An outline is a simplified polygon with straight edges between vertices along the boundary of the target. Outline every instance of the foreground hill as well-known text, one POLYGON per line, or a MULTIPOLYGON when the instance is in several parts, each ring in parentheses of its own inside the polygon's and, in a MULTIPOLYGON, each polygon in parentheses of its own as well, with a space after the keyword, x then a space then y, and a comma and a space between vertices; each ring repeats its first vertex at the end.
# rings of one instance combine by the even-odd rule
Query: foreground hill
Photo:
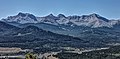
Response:
POLYGON ((53 33, 52 32, 41 29, 35 26, 29 26, 22 28, 17 27, 6 23, 4 22, 0 22, 1 26, 1 29, 4 31, 0 31, 1 32, 2 32, 4 33, 0 35, 0 44, 1 42, 0 46, 3 47, 17 47, 31 49, 36 49, 36 48, 40 50, 45 48, 49 48, 45 50, 50 50, 48 49, 52 50, 53 48, 57 50, 59 50, 60 47, 80 47, 87 46, 87 45, 83 43, 86 41, 79 39, 81 38, 78 38, 70 36, 64 35, 53 33))

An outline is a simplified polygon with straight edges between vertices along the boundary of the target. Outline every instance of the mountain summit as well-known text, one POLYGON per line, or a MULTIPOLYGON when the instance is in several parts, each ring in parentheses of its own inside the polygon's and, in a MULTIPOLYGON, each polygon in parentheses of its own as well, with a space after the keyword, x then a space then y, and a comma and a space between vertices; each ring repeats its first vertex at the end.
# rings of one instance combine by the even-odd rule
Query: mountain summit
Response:
POLYGON ((2 19, 2 21, 9 22, 13 22, 25 24, 23 23, 37 23, 37 20, 35 16, 31 14, 27 13, 20 13, 22 12, 18 13, 18 14, 14 16, 10 16, 5 19, 2 19))

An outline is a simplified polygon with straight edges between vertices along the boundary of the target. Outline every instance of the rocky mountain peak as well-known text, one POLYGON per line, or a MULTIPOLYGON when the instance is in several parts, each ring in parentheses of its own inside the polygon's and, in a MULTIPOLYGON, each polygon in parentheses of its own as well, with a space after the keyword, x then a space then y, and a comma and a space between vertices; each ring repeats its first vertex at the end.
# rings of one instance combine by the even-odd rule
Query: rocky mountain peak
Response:
POLYGON ((66 16, 62 14, 60 14, 59 13, 58 18, 66 18, 66 16))
POLYGON ((91 14, 90 13, 89 17, 99 19, 97 20, 102 20, 106 22, 109 22, 109 20, 104 17, 101 16, 95 13, 91 14))
POLYGON ((95 13, 91 14, 89 16, 95 17, 99 17, 101 16, 95 13))
POLYGON ((57 18, 52 14, 50 14, 47 16, 45 17, 52 18, 57 18))
POLYGON ((25 13, 19 12, 17 16, 25 17, 27 14, 25 13))

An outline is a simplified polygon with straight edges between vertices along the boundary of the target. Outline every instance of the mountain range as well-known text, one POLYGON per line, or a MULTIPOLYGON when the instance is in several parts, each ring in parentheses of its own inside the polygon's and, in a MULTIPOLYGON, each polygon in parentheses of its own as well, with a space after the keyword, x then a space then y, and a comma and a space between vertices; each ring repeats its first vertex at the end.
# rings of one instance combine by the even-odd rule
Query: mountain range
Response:
POLYGON ((120 20, 110 20, 99 15, 94 13, 94 14, 78 16, 74 15, 75 16, 66 16, 62 14, 55 16, 53 14, 47 15, 49 16, 39 17, 32 15, 34 14, 25 13, 21 13, 21 12, 14 16, 9 16, 6 18, 0 20, 0 42, 4 44, 0 44, 0 46, 6 46, 25 47, 26 46, 30 48, 43 47, 41 48, 48 47, 46 48, 57 47, 86 47, 90 46, 94 47, 107 46, 107 44, 114 43, 120 43, 120 20), (11 45, 9 45, 5 43, 9 43, 11 45))
POLYGON ((29 23, 44 23, 54 25, 58 25, 56 26, 63 25, 78 26, 85 26, 94 28, 99 27, 113 27, 115 25, 120 24, 120 20, 110 20, 99 15, 94 13, 89 15, 75 16, 77 15, 71 16, 66 16, 62 14, 60 14, 56 16, 55 16, 52 14, 49 15, 44 17, 37 17, 31 14, 27 13, 20 13, 22 12, 18 13, 18 15, 12 16, 10 16, 4 19, 2 19, 2 21, 7 22, 14 22, 22 24, 29 23))

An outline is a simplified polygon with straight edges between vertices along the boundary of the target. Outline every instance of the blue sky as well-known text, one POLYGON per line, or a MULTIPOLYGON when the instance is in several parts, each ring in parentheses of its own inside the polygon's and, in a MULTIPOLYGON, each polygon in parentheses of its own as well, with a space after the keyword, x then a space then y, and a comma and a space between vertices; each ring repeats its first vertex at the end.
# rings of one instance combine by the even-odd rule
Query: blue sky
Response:
POLYGON ((3 18, 8 16, 9 15, 15 15, 19 12, 26 12, 31 13, 37 16, 44 16, 48 14, 53 13, 55 15, 59 14, 60 13, 64 14, 68 16, 69 15, 81 15, 95 13, 99 14, 107 18, 112 19, 112 18, 116 19, 120 19, 120 0, 0 0, 0 18, 3 18))

